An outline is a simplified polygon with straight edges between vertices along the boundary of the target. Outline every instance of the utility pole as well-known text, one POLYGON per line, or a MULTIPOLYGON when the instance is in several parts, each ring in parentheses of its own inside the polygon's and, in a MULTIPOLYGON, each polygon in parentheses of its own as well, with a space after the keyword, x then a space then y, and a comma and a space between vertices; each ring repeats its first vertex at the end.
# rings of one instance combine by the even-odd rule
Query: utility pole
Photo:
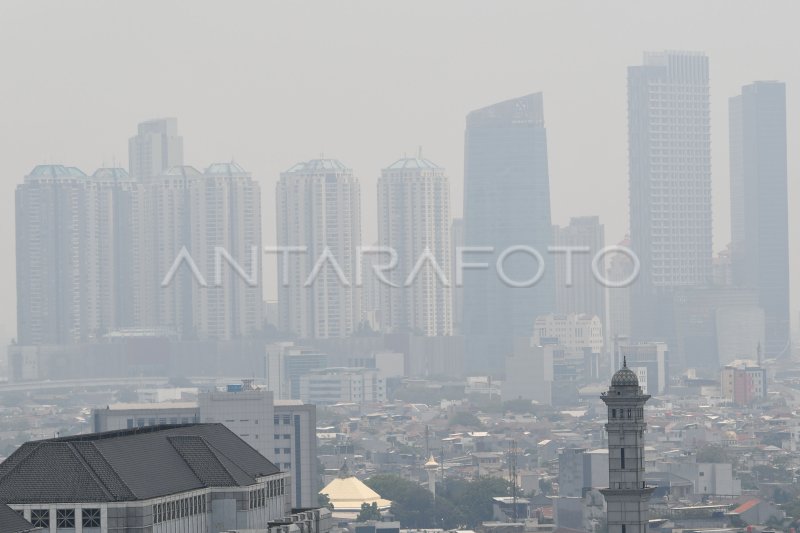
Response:
POLYGON ((512 440, 509 444, 508 462, 509 476, 509 480, 511 485, 512 499, 512 513, 514 523, 518 522, 517 500, 517 486, 516 482, 517 478, 517 460, 516 441, 512 440))

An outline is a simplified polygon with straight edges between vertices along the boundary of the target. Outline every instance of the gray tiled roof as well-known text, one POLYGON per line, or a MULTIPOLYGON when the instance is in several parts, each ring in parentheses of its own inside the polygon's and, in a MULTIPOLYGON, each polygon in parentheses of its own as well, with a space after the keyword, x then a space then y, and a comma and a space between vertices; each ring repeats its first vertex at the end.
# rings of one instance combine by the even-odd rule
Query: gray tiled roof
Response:
POLYGON ((208 487, 248 486, 255 483, 257 477, 277 473, 279 469, 222 424, 197 424, 181 426, 160 426, 27 442, 0 465, 0 501, 8 503, 49 503, 127 501, 147 499, 208 487))
POLYGON ((37 531, 41 531, 41 528, 35 528, 27 521, 15 511, 5 505, 0 505, 0 533, 21 533, 37 531))

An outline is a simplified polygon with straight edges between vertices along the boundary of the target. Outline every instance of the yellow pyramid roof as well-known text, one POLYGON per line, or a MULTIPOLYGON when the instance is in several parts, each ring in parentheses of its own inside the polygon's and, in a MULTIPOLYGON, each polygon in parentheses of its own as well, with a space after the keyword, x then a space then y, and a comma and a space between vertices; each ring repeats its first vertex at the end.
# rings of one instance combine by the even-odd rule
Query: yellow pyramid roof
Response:
POLYGON ((370 488, 360 480, 354 476, 344 477, 346 478, 339 477, 335 478, 325 487, 319 493, 327 495, 335 511, 360 511, 363 503, 371 504, 376 503, 379 510, 385 510, 389 508, 392 502, 381 498, 380 495, 370 488))

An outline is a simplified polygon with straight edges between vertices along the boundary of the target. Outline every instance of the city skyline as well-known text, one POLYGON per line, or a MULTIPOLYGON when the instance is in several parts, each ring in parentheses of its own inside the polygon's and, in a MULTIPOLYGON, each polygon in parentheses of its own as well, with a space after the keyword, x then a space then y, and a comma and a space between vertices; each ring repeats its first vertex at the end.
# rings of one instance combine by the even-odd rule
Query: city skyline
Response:
MULTIPOLYGON (((85 169, 116 165, 125 160, 131 125, 158 116, 180 117, 184 136, 192 135, 183 156, 200 166, 236 158, 261 181, 263 205, 271 205, 270 193, 280 171, 325 151, 343 158, 361 175, 367 191, 386 162, 424 146, 450 174, 453 198, 462 196, 464 114, 487 103, 539 89, 548 101, 554 224, 564 224, 575 214, 599 214, 607 230, 607 242, 617 242, 626 233, 627 215, 614 206, 626 196, 625 67, 636 62, 643 50, 674 49, 704 50, 712 61, 712 161, 715 250, 725 249, 728 239, 727 98, 755 79, 786 80, 789 101, 796 99, 800 78, 785 56, 793 51, 789 17, 772 17, 768 28, 752 3, 712 1, 702 4, 678 2, 663 10, 635 5, 584 6, 579 13, 569 6, 520 6, 515 15, 500 12, 487 17, 484 9, 447 3, 428 10, 425 22, 414 16, 414 4, 389 16, 377 11, 323 7, 327 17, 351 31, 331 33, 333 26, 313 24, 320 39, 305 42, 277 20, 297 20, 305 15, 299 6, 277 7, 276 17, 242 16, 246 9, 235 12, 244 28, 266 19, 270 31, 233 31, 233 27, 212 29, 229 35, 242 53, 235 60, 208 41, 210 4, 195 4, 198 15, 185 28, 184 43, 202 51, 206 61, 201 65, 170 46, 172 22, 183 13, 173 6, 164 6, 163 16, 155 21, 136 9, 122 7, 120 13, 141 26, 154 25, 153 45, 141 46, 142 36, 125 27, 107 35, 103 28, 112 27, 110 10, 83 11, 57 7, 57 17, 38 17, 31 5, 7 3, 0 19, 3 56, 11 72, 31 81, 23 88, 5 87, 6 101, 13 101, 0 140, 9 147, 2 196, 10 213, 9 193, 18 179, 39 162, 63 162, 85 169), (368 90, 366 80, 382 80, 402 68, 412 68, 438 84, 410 82, 410 92, 385 87, 378 94, 368 90), (41 27, 31 58, 53 69, 32 71, 10 53, 28 41, 21 29, 33 17, 41 27), (437 35, 431 43, 399 46, 403 39, 376 38, 385 32, 398 36, 412 23, 437 35), (334 68, 342 52, 378 68, 368 79, 354 63, 334 68), (485 46, 470 41, 475 32, 503 28, 503 39, 485 46), (318 85, 306 65, 319 65, 332 82, 326 95, 317 94, 318 85), (227 71, 239 68, 238 99, 226 99, 233 86, 225 76, 207 76, 208 71, 227 71), (612 41, 608 30, 624 15, 640 21, 612 41), (79 80, 96 79, 96 64, 108 65, 113 72, 85 91, 79 80), (297 65, 273 53, 291 42, 300 60, 297 65), (538 33, 520 31, 530 20, 547 20, 538 33), (292 91, 270 83, 276 75, 291 81, 292 91), (562 17, 580 13, 569 27, 556 24, 562 17), (599 213, 590 206, 596 197, 608 198, 599 213), (59 91, 45 91, 47 80, 59 79, 59 91), (343 133, 335 126, 349 120, 357 126, 343 133), (269 65, 269 69, 248 69, 257 58, 269 65), (121 69, 113 59, 116 54, 134 68, 121 69), (593 76, 592 91, 585 91, 585 76, 593 76), (593 41, 591 54, 576 43, 593 41), (447 24, 447 40, 435 29, 447 24), (381 32, 373 31, 370 21, 380 21, 381 32), (208 104, 230 102, 224 111, 208 104), (337 42, 337 47, 325 49, 321 42, 337 42), (677 24, 683 29, 679 36, 669 30, 677 24), (104 46, 97 48, 94 36, 102 36, 104 46), (708 25, 721 26, 721 31, 707 32, 708 25), (372 50, 360 46, 364 42, 375 42, 372 50), (586 152, 585 159, 572 156, 576 151, 586 152), (741 39, 744 34, 758 40, 751 43, 741 39), (558 48, 558 57, 543 51, 558 48), (43 53, 53 50, 55 61, 43 53), (385 140, 377 144, 375 131, 385 140)), ((8 339, 13 337, 15 306, 0 308, 0 326, 8 339)), ((14 246, 11 214, 0 227, 0 244, 14 246)), ((0 288, 13 291, 13 267, 0 267, 0 288)), ((796 6, 788 2, 772 6, 776 12, 792 14, 796 6)), ((263 233, 268 240, 274 233, 272 218, 265 215, 263 233)), ((796 145, 796 128, 788 122, 788 146, 796 145)), ((797 168, 798 154, 789 151, 789 170, 797 168)), ((792 265, 797 267, 798 248, 792 240, 792 265)), ((277 286, 265 287, 267 296, 274 299, 277 286)), ((792 227, 798 226, 798 215, 790 214, 792 227)), ((374 213, 365 210, 365 221, 374 220, 374 213)), ((454 202, 453 216, 460 216, 460 206, 454 202)), ((365 232, 365 243, 378 237, 365 232)))

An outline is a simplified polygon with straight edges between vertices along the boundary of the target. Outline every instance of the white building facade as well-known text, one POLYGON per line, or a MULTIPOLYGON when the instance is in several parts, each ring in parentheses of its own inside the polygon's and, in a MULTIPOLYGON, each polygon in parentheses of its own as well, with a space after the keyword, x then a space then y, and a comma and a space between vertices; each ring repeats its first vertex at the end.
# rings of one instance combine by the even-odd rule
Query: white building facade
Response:
POLYGON ((352 170, 335 159, 318 159, 297 164, 282 174, 276 188, 277 218, 277 242, 280 247, 296 247, 296 252, 285 252, 278 255, 279 293, 279 328, 302 338, 346 337, 353 333, 360 321, 360 295, 356 289, 357 249, 361 244, 360 213, 360 185, 352 170))
POLYGON ((384 169, 378 181, 378 223, 379 245, 397 252, 398 266, 385 274, 392 285, 380 284, 381 330, 387 333, 412 331, 420 335, 431 336, 452 335, 452 298, 449 278, 451 274, 450 205, 450 185, 443 169, 421 156, 414 158, 402 158, 384 169))

